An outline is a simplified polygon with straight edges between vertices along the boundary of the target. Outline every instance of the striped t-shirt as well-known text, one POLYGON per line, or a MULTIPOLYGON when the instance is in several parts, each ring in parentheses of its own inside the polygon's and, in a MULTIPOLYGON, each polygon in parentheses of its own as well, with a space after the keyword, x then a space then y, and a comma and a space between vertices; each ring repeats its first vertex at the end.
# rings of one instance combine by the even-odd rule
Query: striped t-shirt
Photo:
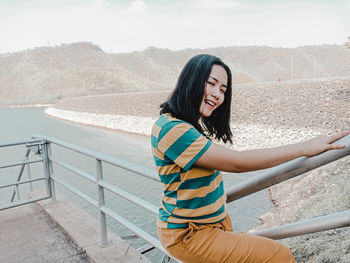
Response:
POLYGON ((214 170, 199 167, 194 164, 211 145, 211 141, 204 136, 194 128, 191 124, 173 117, 169 114, 162 114, 153 126, 151 140, 153 156, 156 164, 158 173, 163 184, 164 188, 161 200, 161 204, 158 215, 158 226, 162 228, 186 228, 189 222, 200 224, 216 223, 222 221, 227 216, 226 197, 223 185, 223 178, 221 172, 214 170))

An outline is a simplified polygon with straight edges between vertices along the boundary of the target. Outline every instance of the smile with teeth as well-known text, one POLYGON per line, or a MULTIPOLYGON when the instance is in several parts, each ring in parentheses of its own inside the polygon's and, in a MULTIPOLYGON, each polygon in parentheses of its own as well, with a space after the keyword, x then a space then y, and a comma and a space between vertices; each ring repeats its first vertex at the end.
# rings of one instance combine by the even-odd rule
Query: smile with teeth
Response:
POLYGON ((205 103, 211 106, 212 107, 216 106, 215 105, 215 103, 211 101, 207 100, 205 100, 205 103))

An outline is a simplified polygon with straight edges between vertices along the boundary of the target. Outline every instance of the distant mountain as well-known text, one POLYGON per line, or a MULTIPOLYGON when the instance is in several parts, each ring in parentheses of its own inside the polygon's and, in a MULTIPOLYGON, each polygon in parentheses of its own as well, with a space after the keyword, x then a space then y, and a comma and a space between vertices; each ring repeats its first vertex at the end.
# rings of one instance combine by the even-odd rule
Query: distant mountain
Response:
POLYGON ((140 52, 112 54, 107 53, 93 43, 80 42, 53 47, 42 47, 15 53, 0 54, 0 105, 43 103, 52 103, 64 97, 80 96, 94 94, 102 94, 143 91, 167 90, 172 89, 182 68, 189 58, 197 54, 206 53, 217 55, 230 66, 234 76, 234 83, 290 80, 292 71, 294 79, 301 79, 317 77, 323 77, 350 76, 350 50, 342 46, 335 45, 307 46, 292 49, 286 48, 256 47, 225 47, 205 49, 187 49, 179 51, 171 51, 166 49, 150 48, 140 52))

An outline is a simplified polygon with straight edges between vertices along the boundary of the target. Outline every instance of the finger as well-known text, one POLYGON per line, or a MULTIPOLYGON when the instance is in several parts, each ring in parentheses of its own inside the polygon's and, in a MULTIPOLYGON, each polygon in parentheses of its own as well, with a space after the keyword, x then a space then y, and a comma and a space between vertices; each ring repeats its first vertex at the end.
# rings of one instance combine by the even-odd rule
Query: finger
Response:
POLYGON ((345 148, 345 145, 331 145, 331 148, 329 149, 341 149, 345 148))

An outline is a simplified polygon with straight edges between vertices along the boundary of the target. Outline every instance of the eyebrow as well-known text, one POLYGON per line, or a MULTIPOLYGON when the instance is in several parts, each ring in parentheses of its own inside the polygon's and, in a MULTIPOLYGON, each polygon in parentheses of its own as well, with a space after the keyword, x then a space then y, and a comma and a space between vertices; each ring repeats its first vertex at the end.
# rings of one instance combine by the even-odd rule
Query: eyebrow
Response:
MULTIPOLYGON (((214 77, 210 76, 208 77, 211 78, 215 80, 217 82, 219 82, 219 80, 214 77)), ((227 85, 223 84, 222 87, 223 85, 226 89, 227 87, 227 85)))

